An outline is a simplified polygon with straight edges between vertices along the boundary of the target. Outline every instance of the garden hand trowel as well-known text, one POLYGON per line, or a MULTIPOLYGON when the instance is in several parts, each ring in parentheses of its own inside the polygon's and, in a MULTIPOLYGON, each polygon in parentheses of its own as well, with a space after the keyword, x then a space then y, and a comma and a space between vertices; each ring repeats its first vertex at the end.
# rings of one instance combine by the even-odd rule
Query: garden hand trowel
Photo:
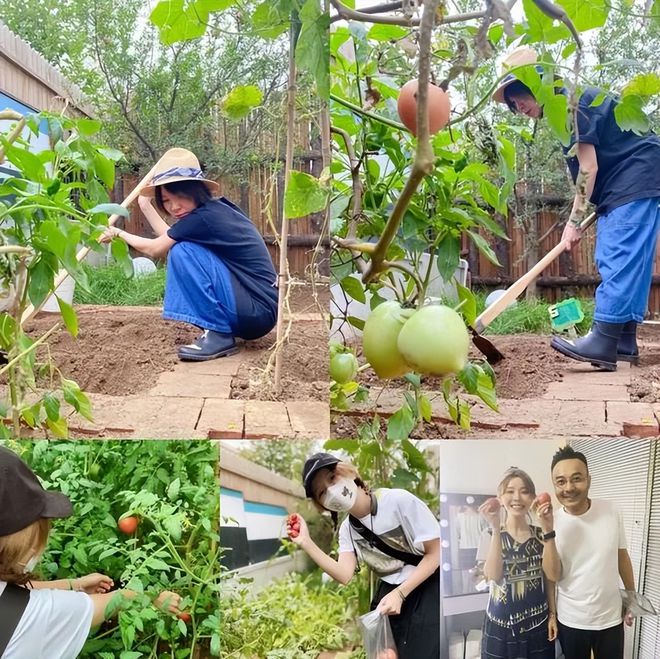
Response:
MULTIPOLYGON (((478 350, 486 356, 487 361, 491 364, 495 364, 504 359, 504 355, 497 349, 493 343, 479 334, 496 318, 538 277, 543 270, 547 267, 566 250, 567 246, 565 242, 561 241, 526 273, 506 289, 505 293, 485 309, 476 319, 471 328, 473 343, 478 350)), ((596 214, 592 213, 580 223, 581 232, 587 230, 596 219, 596 214)))

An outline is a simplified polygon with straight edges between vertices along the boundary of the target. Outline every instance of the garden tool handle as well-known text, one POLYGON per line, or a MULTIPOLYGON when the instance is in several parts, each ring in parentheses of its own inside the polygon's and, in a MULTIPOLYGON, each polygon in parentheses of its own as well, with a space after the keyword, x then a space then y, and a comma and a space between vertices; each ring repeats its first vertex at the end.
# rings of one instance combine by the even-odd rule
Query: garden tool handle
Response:
MULTIPOLYGON (((562 240, 527 272, 507 289, 504 294, 484 310, 475 320, 474 328, 477 333, 481 333, 496 317, 528 287, 530 283, 536 279, 545 268, 546 268, 567 249, 567 244, 562 240)), ((596 214, 592 213, 588 217, 584 219, 579 228, 582 231, 586 230, 596 220, 596 214)))
MULTIPOLYGON (((141 192, 146 185, 148 185, 157 169, 160 162, 160 159, 127 196, 120 205, 126 208, 130 205, 141 192)), ((21 327, 38 313, 48 298, 47 296, 38 307, 31 305, 26 308, 21 318, 21 327)), ((52 291, 55 291, 70 275, 65 269, 59 271, 54 280, 52 291)), ((76 255, 76 259, 78 263, 82 261, 92 249, 86 246, 79 250, 76 255)), ((108 226, 112 226, 121 215, 114 214, 108 218, 108 226)))

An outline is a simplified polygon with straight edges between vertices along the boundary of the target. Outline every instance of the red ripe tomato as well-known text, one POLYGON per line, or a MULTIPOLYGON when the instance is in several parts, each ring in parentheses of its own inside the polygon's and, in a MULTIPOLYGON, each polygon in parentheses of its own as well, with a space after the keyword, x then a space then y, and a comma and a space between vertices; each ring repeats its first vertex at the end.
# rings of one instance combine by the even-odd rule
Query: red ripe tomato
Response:
POLYGON ((488 499, 487 499, 485 503, 486 503, 490 512, 494 513, 500 510, 501 506, 500 502, 499 501, 496 497, 492 497, 488 499))
MULTIPOLYGON (((448 93, 429 82, 428 87, 428 116, 429 134, 434 134, 446 126, 449 121, 451 105, 448 93)), ((398 112, 402 122, 410 131, 413 135, 417 136, 417 96, 418 80, 414 79, 408 82, 401 88, 398 100, 398 112)))
POLYGON ((550 494, 546 492, 541 492, 536 498, 537 505, 542 505, 546 504, 551 503, 551 496, 550 494))
POLYGON ((192 617, 190 613, 186 612, 182 612, 178 614, 177 613, 177 618, 185 622, 185 623, 189 623, 192 619, 192 617))
POLYGON ((380 659, 397 659, 397 654, 395 650, 390 648, 387 649, 383 650, 382 650, 378 653, 377 658, 380 659))
POLYGON ((117 525, 120 531, 126 535, 130 535, 134 533, 137 529, 139 522, 137 517, 133 516, 129 516, 119 520, 117 525))

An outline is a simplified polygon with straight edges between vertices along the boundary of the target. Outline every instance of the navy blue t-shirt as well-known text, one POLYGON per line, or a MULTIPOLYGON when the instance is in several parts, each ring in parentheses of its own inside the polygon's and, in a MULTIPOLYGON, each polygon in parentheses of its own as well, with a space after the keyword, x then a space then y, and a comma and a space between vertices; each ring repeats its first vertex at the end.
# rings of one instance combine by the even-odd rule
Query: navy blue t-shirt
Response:
POLYGON ((277 314, 278 291, 276 287, 277 277, 270 255, 262 237, 253 223, 238 207, 223 197, 214 199, 199 207, 174 224, 167 232, 169 237, 178 242, 187 241, 205 245, 220 258, 229 270, 236 301, 238 320, 238 335, 247 339, 261 337, 275 325, 277 314))
MULTIPOLYGON (((595 148, 598 165, 598 170, 592 196, 590 201, 596 205, 598 214, 603 215, 622 205, 636 200, 660 196, 660 138, 652 133, 642 136, 637 135, 631 131, 622 131, 616 122, 614 112, 617 101, 608 95, 599 106, 590 107, 593 100, 602 92, 598 89, 590 87, 585 89, 579 101, 577 111, 577 142, 585 144, 592 144, 595 148)), ((566 158, 568 166, 575 184, 579 171, 579 165, 577 157, 566 158)), ((574 135, 570 146, 564 149, 565 154, 575 142, 574 135)))

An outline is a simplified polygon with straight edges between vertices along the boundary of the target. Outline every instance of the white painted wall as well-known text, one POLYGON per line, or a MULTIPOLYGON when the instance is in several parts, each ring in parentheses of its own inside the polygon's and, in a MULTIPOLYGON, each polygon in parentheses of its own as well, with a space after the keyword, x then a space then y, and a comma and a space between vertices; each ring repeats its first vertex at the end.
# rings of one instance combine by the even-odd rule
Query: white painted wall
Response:
POLYGON ((553 454, 564 443, 556 440, 442 440, 440 448, 440 474, 441 492, 481 494, 493 494, 505 470, 512 466, 519 467, 528 473, 535 484, 537 492, 546 491, 553 492, 550 474, 550 467, 553 454))

